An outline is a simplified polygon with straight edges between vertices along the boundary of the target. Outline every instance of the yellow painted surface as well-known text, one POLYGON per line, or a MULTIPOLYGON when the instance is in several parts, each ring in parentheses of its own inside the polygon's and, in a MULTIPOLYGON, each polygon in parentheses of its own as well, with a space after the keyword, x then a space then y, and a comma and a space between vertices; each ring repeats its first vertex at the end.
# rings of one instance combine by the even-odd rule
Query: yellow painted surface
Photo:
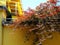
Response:
POLYGON ((6 0, 0 0, 0 5, 1 5, 5 6, 6 4, 6 0))
POLYGON ((24 30, 23 28, 22 30, 21 27, 15 30, 13 28, 15 27, 10 28, 9 26, 5 26, 3 29, 3 33, 4 31, 3 36, 3 45, 31 45, 32 40, 31 42, 31 40, 25 43, 24 40, 25 40, 24 36, 25 37, 25 29, 26 29, 27 31, 26 27, 24 30))
POLYGON ((20 16, 23 15, 22 4, 21 5, 21 0, 11 0, 6 2, 8 2, 7 6, 8 4, 8 9, 12 12, 14 11, 11 11, 11 8, 15 9, 15 7, 18 11, 18 15, 20 16), (15 6, 11 6, 14 4, 15 4, 15 6))
POLYGON ((20 0, 10 0, 13 1, 20 2, 20 0))
POLYGON ((19 1, 18 6, 18 12, 21 17, 23 14, 22 5, 19 1))
POLYGON ((55 32, 54 34, 53 32, 53 39, 47 39, 44 43, 43 41, 43 45, 60 45, 60 33, 55 32))
MULTIPOLYGON (((28 28, 24 28, 24 26, 22 30, 22 27, 18 28, 15 30, 13 30, 13 26, 11 29, 9 26, 5 26, 3 31, 4 31, 3 35, 4 33, 3 44, 4 45, 32 45, 32 39, 34 38, 29 39, 31 40, 25 43, 24 42, 24 38, 26 30, 28 30, 28 28)), ((43 45, 60 45, 60 34, 55 32, 53 34, 53 39, 47 39, 44 43, 43 41, 43 45)))
POLYGON ((0 11, 0 45, 2 45, 2 17, 3 13, 1 9, 0 11))

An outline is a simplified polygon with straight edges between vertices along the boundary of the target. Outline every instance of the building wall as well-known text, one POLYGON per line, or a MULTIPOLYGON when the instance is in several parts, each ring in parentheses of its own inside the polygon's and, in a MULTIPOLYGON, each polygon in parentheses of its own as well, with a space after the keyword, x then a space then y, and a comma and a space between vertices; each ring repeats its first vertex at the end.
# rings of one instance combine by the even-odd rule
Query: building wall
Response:
POLYGON ((2 17, 3 13, 1 9, 0 11, 0 45, 2 45, 2 17))
MULTIPOLYGON (((33 37, 31 37, 29 41, 25 42, 26 40, 25 41, 25 36, 26 30, 30 30, 27 28, 22 27, 16 28, 14 31, 14 27, 6 26, 3 28, 3 45, 32 45, 33 40, 32 42, 33 37), (23 28, 23 29, 22 30, 22 28, 23 28)), ((48 39, 43 42, 43 45, 60 45, 60 34, 55 32, 53 32, 53 38, 48 39)), ((33 35, 32 34, 32 36, 33 36, 33 35)))
POLYGON ((27 30, 25 27, 22 31, 21 27, 14 30, 14 27, 6 26, 3 28, 3 45, 32 45, 31 41, 32 43, 32 40, 30 40, 26 42, 25 41, 25 28, 27 30))

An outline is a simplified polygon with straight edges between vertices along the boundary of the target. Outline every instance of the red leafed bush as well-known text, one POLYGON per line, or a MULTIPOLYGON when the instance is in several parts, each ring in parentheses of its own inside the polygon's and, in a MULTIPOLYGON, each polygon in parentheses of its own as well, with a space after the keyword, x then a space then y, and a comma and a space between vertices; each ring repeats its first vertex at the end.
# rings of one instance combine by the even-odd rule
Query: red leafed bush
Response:
POLYGON ((56 4, 57 0, 49 0, 50 2, 56 4))
MULTIPOLYGON (((19 18, 21 19, 19 20, 23 20, 22 21, 18 21, 19 24, 17 26, 21 24, 22 25, 28 27, 33 27, 29 29, 28 29, 26 33, 26 37, 27 41, 26 39, 27 42, 31 36, 31 35, 35 36, 33 42, 34 45, 36 45, 38 42, 38 45, 40 45, 42 41, 43 42, 45 40, 47 39, 45 38, 52 38, 52 32, 55 31, 59 32, 60 30, 60 25, 59 27, 60 24, 56 22, 60 22, 59 20, 60 18, 60 6, 57 6, 50 3, 52 3, 56 4, 56 1, 58 0, 49 0, 50 2, 39 4, 41 5, 37 6, 35 10, 31 9, 30 9, 27 11, 25 11, 23 16, 19 18), (21 23, 20 24, 20 22, 21 22, 21 23), (55 27, 54 28, 54 26, 55 26, 55 27), (58 29, 59 29, 59 30, 58 31, 58 29)), ((16 22, 16 24, 17 24, 17 23, 16 22)))

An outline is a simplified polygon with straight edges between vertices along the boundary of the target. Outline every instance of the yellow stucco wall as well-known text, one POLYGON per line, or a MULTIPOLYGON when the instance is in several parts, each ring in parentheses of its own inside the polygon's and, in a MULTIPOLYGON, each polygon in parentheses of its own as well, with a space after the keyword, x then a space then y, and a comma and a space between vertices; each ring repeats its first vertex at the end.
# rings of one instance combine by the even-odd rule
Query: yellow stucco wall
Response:
POLYGON ((3 45, 32 45, 31 41, 32 43, 32 40, 29 41, 25 43, 25 41, 24 43, 25 39, 24 36, 25 38, 25 33, 27 29, 26 28, 22 29, 21 27, 16 29, 17 30, 12 29, 15 27, 10 28, 9 26, 5 26, 3 29, 3 45), (25 31, 25 29, 26 29, 26 30, 25 31))
POLYGON ((3 13, 1 9, 0 11, 0 45, 2 45, 2 17, 3 13))
MULTIPOLYGON (((26 30, 28 30, 28 28, 24 28, 24 26, 22 30, 22 27, 18 28, 15 30, 12 29, 15 27, 10 28, 12 27, 6 26, 3 28, 3 45, 32 45, 32 39, 34 38, 31 38, 28 42, 24 43, 25 38, 24 40, 24 38, 26 30)), ((43 45, 60 45, 60 34, 56 32, 53 32, 53 39, 47 39, 44 43, 43 41, 43 45)))

